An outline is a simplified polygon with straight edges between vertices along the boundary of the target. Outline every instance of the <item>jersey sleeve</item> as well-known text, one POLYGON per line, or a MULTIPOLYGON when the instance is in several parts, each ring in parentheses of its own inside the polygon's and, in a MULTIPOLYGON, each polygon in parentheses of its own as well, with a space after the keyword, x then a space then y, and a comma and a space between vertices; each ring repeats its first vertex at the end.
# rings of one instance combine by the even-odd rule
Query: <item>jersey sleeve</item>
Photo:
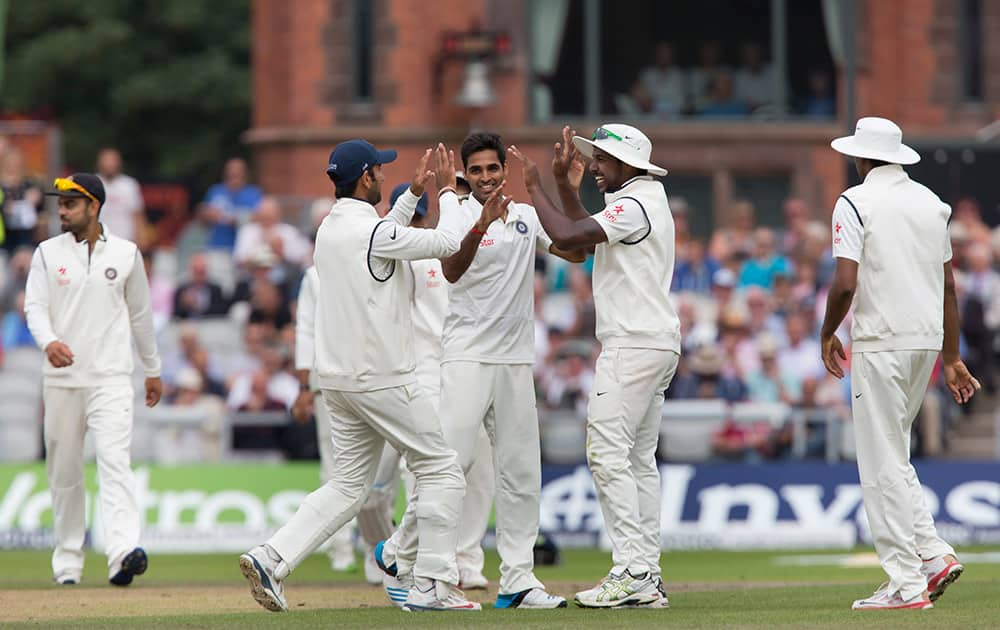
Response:
POLYGON ((552 240, 547 233, 542 225, 534 208, 531 208, 531 216, 535 224, 536 236, 536 247, 548 252, 552 244, 552 240))
POLYGON ((944 231, 943 252, 942 262, 946 263, 952 260, 953 256, 951 241, 950 230, 948 229, 952 216, 952 210, 949 204, 944 204, 947 213, 946 228, 944 231))
POLYGON ((860 218, 852 205, 843 197, 839 197, 835 206, 832 218, 832 254, 834 258, 845 258, 860 263, 863 247, 864 231, 860 218))
POLYGON ((603 229, 610 244, 621 242, 628 244, 634 244, 644 239, 651 231, 651 225, 645 209, 637 200, 630 198, 622 198, 609 203, 604 210, 591 216, 603 229))

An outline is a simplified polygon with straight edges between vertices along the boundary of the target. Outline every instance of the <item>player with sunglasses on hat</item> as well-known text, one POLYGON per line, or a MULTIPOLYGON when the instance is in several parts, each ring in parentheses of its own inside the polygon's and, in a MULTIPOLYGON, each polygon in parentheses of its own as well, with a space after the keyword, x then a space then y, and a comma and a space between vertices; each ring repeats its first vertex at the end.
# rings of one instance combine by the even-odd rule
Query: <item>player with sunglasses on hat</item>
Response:
POLYGON ((675 263, 674 226, 663 185, 652 176, 663 176, 668 171, 650 162, 651 142, 640 130, 624 124, 607 124, 597 129, 590 140, 575 135, 569 127, 563 128, 562 141, 556 144, 552 168, 562 209, 543 191, 537 166, 513 145, 509 151, 523 167, 525 184, 544 227, 555 245, 565 249, 596 247, 593 280, 598 339, 602 345, 588 407, 587 455, 612 548, 613 568, 599 585, 576 594, 575 602, 582 607, 669 607, 660 571, 660 479, 655 457, 664 393, 675 372, 680 354, 680 323, 668 296, 675 263), (581 154, 591 158, 589 169, 606 201, 605 209, 591 216, 581 203, 578 183, 569 174, 581 168, 581 154))
POLYGON ((85 433, 92 432, 96 449, 102 529, 111 585, 126 586, 147 569, 147 555, 139 545, 141 514, 130 457, 134 397, 132 347, 133 335, 145 375, 145 405, 154 407, 161 397, 160 360, 155 343, 149 289, 141 254, 134 243, 110 233, 99 221, 106 193, 99 177, 89 173, 79 173, 55 180, 55 190, 46 194, 58 197, 58 213, 63 234, 43 241, 35 250, 27 280, 25 310, 30 332, 47 357, 43 368, 44 430, 47 470, 51 494, 56 545, 51 562, 57 584, 78 584, 83 573, 86 521, 83 451, 85 433))

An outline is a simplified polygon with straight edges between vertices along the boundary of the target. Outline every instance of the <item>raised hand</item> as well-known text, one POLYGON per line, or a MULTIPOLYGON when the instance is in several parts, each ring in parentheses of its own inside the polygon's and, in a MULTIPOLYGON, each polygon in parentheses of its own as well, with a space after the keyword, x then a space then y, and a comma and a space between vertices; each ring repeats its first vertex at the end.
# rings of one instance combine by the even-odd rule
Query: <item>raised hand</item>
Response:
POLYGON ((584 159, 572 141, 576 131, 565 125, 562 132, 562 142, 555 143, 552 165, 552 171, 558 183, 566 182, 575 190, 579 189, 585 169, 584 159))
POLYGON ((493 191, 487 199, 483 206, 479 220, 477 222, 477 230, 481 233, 485 233, 489 225, 498 218, 503 215, 513 198, 502 194, 506 181, 493 191))
POLYGON ((410 188, 411 192, 418 197, 422 195, 426 187, 427 182, 436 174, 427 167, 434 150, 432 148, 428 148, 421 157, 411 183, 410 188))
POLYGON ((439 143, 435 151, 434 178, 438 190, 449 187, 455 189, 457 184, 455 173, 456 172, 455 165, 454 153, 446 148, 443 143, 439 143))
POLYGON ((944 371, 945 381, 948 388, 951 392, 955 401, 960 404, 964 404, 970 400, 977 390, 981 388, 980 383, 971 374, 963 361, 958 360, 952 363, 944 365, 944 371))
POLYGON ((508 154, 519 162, 522 168, 524 184, 529 193, 541 188, 541 180, 539 171, 536 163, 518 150, 517 146, 511 145, 508 149, 508 154))

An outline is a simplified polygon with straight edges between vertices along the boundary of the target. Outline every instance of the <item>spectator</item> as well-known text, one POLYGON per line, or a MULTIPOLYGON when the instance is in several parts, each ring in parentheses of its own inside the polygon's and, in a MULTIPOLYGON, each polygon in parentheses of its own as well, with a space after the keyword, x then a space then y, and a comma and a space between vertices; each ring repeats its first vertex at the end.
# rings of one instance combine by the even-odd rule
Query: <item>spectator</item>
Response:
POLYGON ((163 381, 169 386, 175 386, 179 375, 182 370, 192 367, 199 371, 204 389, 217 394, 219 389, 224 389, 221 384, 224 375, 218 355, 210 355, 200 342, 198 326, 191 322, 185 322, 178 327, 178 348, 172 353, 165 355, 162 366, 163 381))
POLYGON ((668 199, 669 207, 674 220, 675 244, 675 248, 676 256, 683 256, 686 250, 687 244, 692 238, 689 227, 689 216, 691 212, 691 208, 686 199, 680 196, 670 196, 668 199))
POLYGON ((714 301, 720 310, 726 309, 732 302, 737 279, 735 275, 730 269, 722 268, 713 273, 712 280, 711 294, 714 301))
POLYGON ((762 334, 757 341, 757 347, 760 360, 760 366, 748 375, 747 380, 748 395, 749 399, 755 402, 781 402, 792 404, 794 398, 789 392, 789 387, 794 385, 793 380, 783 373, 778 362, 778 343, 771 334, 762 334))
MULTIPOLYGON (((270 377, 266 370, 257 370, 248 376, 248 385, 247 392, 238 405, 237 411, 245 413, 285 412, 286 408, 285 404, 270 394, 268 385, 270 377)), ((278 448, 280 441, 280 432, 278 427, 270 426, 238 426, 234 428, 233 441, 233 447, 239 449, 273 449, 278 448)))
POLYGON ((799 106, 799 113, 808 118, 834 118, 836 114, 836 100, 833 93, 833 83, 829 72, 821 69, 811 69, 807 77, 808 90, 807 95, 801 99, 799 106))
POLYGON ((717 73, 713 79, 709 89, 708 98, 697 112, 701 118, 730 118, 746 116, 749 112, 745 104, 737 99, 735 94, 733 77, 728 73, 717 73))
POLYGON ((728 223, 713 233, 709 248, 709 253, 711 257, 720 262, 728 261, 735 256, 744 255, 748 256, 753 248, 754 238, 755 209, 752 203, 746 200, 737 200, 730 206, 728 215, 728 223))
POLYGON ((1 326, 2 332, 2 347, 8 351, 20 347, 35 347, 35 342, 27 326, 24 308, 25 293, 21 290, 16 297, 15 309, 7 312, 3 317, 1 326))
POLYGON ((8 264, 8 269, 4 283, 2 296, 0 296, 0 311, 6 312, 16 308, 16 301, 18 294, 24 291, 26 287, 27 277, 31 264, 33 249, 28 246, 22 246, 15 251, 8 264))
POLYGON ((750 315, 749 326, 751 336, 755 338, 763 332, 768 332, 774 335, 779 340, 779 345, 783 345, 786 339, 785 322, 774 313, 774 305, 772 295, 762 288, 757 286, 749 286, 744 293, 745 303, 750 315))
POLYGON ((208 279, 208 263, 205 253, 197 253, 191 257, 189 265, 188 281, 177 289, 174 300, 173 315, 179 319, 194 319, 206 317, 221 316, 226 314, 228 306, 223 296, 221 288, 208 279))
POLYGON ((776 86, 776 80, 773 65, 765 63, 762 47, 758 43, 750 42, 743 45, 741 53, 741 66, 735 77, 735 97, 751 112, 768 105, 774 105, 774 93, 776 86))
POLYGON ((619 113, 628 117, 644 117, 653 115, 655 111, 655 103, 651 94, 641 80, 637 79, 630 87, 627 93, 620 93, 615 95, 615 106, 619 113))
POLYGON ((983 387, 991 394, 995 391, 994 373, 994 344, 997 330, 1000 326, 1000 274, 992 268, 992 254, 989 246, 978 242, 970 245, 967 251, 967 271, 958 274, 957 281, 961 283, 961 331, 968 346, 967 363, 976 374, 981 374, 983 387))
POLYGON ((240 227, 236 238, 234 258, 238 266, 245 267, 253 253, 266 245, 284 263, 301 267, 309 252, 309 243, 295 227, 282 221, 282 213, 276 197, 266 195, 261 200, 252 221, 240 227))
POLYGON ((706 255, 706 248, 704 242, 699 239, 691 239, 687 244, 683 254, 683 258, 679 258, 675 267, 671 289, 678 292, 692 292, 705 295, 711 293, 713 275, 722 267, 717 261, 706 255))
POLYGON ((726 460, 753 463, 759 462, 763 456, 768 454, 770 449, 770 437, 772 430, 770 424, 765 421, 760 421, 748 424, 737 423, 731 419, 727 419, 721 427, 712 434, 712 451, 716 457, 726 460))
POLYGON ((250 183, 247 165, 242 158, 231 158, 226 162, 223 172, 223 181, 210 187, 206 194, 202 211, 211 227, 211 231, 208 237, 207 247, 231 252, 235 244, 237 227, 248 219, 257 208, 262 198, 262 191, 256 186, 250 183))
MULTIPOLYGON (((775 314, 780 317, 784 317, 790 312, 800 307, 800 301, 795 296, 793 292, 794 285, 793 283, 794 279, 792 274, 788 272, 779 272, 774 275, 772 290, 772 298, 774 306, 775 314)), ((810 293, 806 299, 812 300, 814 294, 810 293)))
POLYGON ((660 117, 674 118, 686 108, 686 80, 684 71, 674 64, 674 50, 670 43, 662 41, 656 44, 654 51, 654 65, 647 67, 640 72, 639 82, 651 98, 652 103, 651 112, 660 117))
POLYGON ((204 420, 198 428, 180 428, 172 427, 159 431, 156 436, 159 452, 166 454, 169 459, 166 463, 217 461, 223 458, 221 432, 225 424, 225 408, 221 398, 205 391, 205 384, 199 372, 194 367, 185 367, 177 374, 174 391, 168 399, 169 407, 182 408, 196 408, 204 414, 204 420))
POLYGON ((689 83, 690 95, 689 102, 694 111, 700 111, 703 106, 709 102, 711 88, 717 76, 728 72, 728 68, 722 64, 722 47, 718 41, 705 41, 699 48, 699 65, 689 71, 689 83))
POLYGON ((535 371, 536 377, 541 371, 549 352, 549 344, 548 329, 544 315, 544 309, 546 290, 545 276, 537 272, 534 277, 534 335, 535 371))
POLYGON ((43 194, 37 183, 27 176, 22 153, 19 149, 12 147, 0 156, 0 191, 2 191, 3 225, 5 236, 3 242, 4 247, 9 255, 21 246, 36 246, 45 230, 45 226, 40 222, 43 199, 43 194))
POLYGON ((167 275, 155 271, 153 263, 153 254, 147 251, 142 253, 145 272, 149 281, 150 299, 154 322, 154 329, 159 332, 172 317, 175 293, 174 281, 167 275))
POLYGON ((749 316, 745 309, 737 305, 731 305, 721 311, 719 319, 719 343, 725 358, 725 363, 722 373, 726 376, 745 382, 746 376, 759 368, 760 361, 755 340, 750 336, 749 316))
POLYGON ((565 344, 556 355, 554 364, 547 372, 543 381, 543 388, 546 404, 551 408, 575 409, 584 414, 586 410, 586 405, 593 384, 594 374, 592 363, 593 343, 578 339, 565 344))
POLYGON ((810 221, 806 225, 802 244, 799 249, 799 259, 810 261, 816 266, 816 282, 818 286, 827 286, 831 283, 835 269, 836 263, 831 250, 832 241, 831 234, 831 226, 818 221, 810 221))
POLYGON ((722 351, 716 344, 705 344, 698 348, 687 362, 688 372, 677 376, 670 386, 671 397, 678 399, 722 399, 732 403, 746 398, 746 387, 740 380, 722 375, 725 359, 722 351))
POLYGON ((801 401, 804 384, 808 381, 816 382, 821 379, 824 372, 818 339, 807 338, 807 327, 806 320, 801 313, 790 313, 785 320, 787 344, 778 354, 778 361, 782 375, 788 375, 786 388, 793 403, 797 404, 801 401))
POLYGON ((247 262, 247 275, 238 282, 233 293, 231 302, 236 303, 244 302, 248 304, 252 301, 255 286, 262 283, 274 284, 281 290, 283 298, 287 300, 294 292, 288 290, 287 282, 288 278, 280 265, 280 261, 268 245, 263 245, 252 253, 247 262))
POLYGON ((807 228, 811 214, 808 206, 802 198, 790 197, 783 202, 784 226, 780 236, 780 252, 789 257, 797 257, 800 253, 800 249, 805 241, 807 228))
POLYGON ((136 243, 143 250, 147 249, 145 210, 144 202, 138 181, 122 172, 122 159, 118 149, 108 147, 100 150, 97 156, 97 173, 105 186, 106 200, 101 209, 100 218, 102 224, 113 234, 136 243))
POLYGON ((742 288, 757 286, 769 289, 773 286, 775 275, 780 274, 791 275, 791 270, 787 259, 775 251, 775 236, 773 230, 762 227, 755 230, 753 257, 744 263, 741 269, 739 285, 742 288))
POLYGON ((251 322, 268 324, 276 330, 281 330, 292 322, 292 318, 290 308, 281 291, 275 284, 267 281, 255 284, 252 289, 250 303, 251 309, 250 318, 251 322))

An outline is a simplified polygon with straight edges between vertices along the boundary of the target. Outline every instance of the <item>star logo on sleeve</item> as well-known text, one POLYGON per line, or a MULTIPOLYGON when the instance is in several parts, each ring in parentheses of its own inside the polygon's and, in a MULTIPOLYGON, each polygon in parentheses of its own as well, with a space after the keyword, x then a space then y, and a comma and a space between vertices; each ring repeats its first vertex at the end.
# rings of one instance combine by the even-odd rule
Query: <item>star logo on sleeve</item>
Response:
POLYGON ((437 274, 436 270, 432 269, 429 269, 427 273, 429 277, 434 278, 435 278, 437 274))
POLYGON ((620 204, 613 207, 613 211, 614 211, 616 215, 621 214, 624 210, 624 208, 622 204, 620 204))
POLYGON ((842 228, 841 224, 838 221, 835 226, 835 234, 836 232, 838 235, 842 228))

